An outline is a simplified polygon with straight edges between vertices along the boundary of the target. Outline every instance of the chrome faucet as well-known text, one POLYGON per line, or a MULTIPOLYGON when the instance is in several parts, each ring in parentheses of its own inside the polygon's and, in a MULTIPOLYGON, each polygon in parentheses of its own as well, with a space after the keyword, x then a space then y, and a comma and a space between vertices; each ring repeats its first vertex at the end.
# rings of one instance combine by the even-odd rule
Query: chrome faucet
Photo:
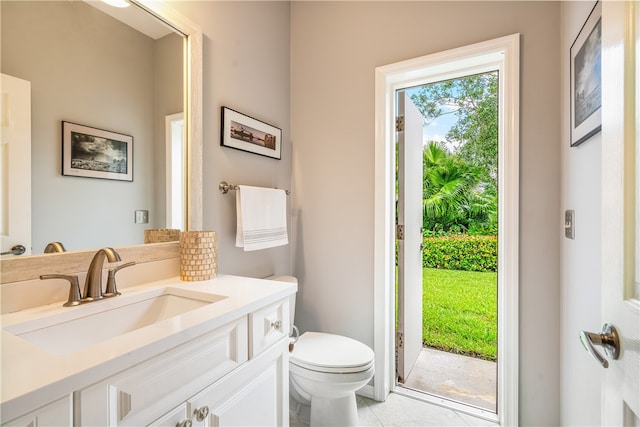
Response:
POLYGON ((105 256, 110 263, 121 261, 119 254, 112 248, 106 247, 97 251, 92 260, 88 269, 85 284, 84 295, 83 299, 87 301, 91 301, 104 298, 102 292, 102 270, 105 258, 105 256))

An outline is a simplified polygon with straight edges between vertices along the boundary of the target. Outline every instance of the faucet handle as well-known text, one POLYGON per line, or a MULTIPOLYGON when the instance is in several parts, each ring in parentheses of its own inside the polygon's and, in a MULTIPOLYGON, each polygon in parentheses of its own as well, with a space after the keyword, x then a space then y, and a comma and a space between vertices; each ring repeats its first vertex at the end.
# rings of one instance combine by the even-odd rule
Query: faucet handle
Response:
POLYGON ((125 263, 115 267, 109 269, 108 274, 108 279, 105 292, 103 295, 105 297, 111 297, 116 296, 121 294, 117 289, 115 276, 118 271, 124 268, 132 266, 137 262, 133 261, 131 262, 125 263))
POLYGON ((64 279, 69 281, 70 285, 69 293, 67 302, 62 305, 65 307, 75 306, 82 303, 79 285, 78 276, 76 275, 52 274, 45 275, 41 275, 40 278, 41 280, 54 279, 64 279))

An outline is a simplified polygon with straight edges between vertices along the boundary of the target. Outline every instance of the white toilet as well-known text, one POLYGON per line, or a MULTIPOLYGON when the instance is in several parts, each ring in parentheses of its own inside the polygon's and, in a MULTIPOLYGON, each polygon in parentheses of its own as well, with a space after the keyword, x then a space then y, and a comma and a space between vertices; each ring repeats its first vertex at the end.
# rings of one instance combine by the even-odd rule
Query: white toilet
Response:
MULTIPOLYGON (((358 420, 355 392, 368 383, 374 375, 374 353, 369 347, 358 341, 344 336, 315 332, 306 332, 299 337, 290 356, 290 381, 291 411, 295 412, 299 419, 309 423, 311 427, 322 426, 358 426, 358 420)), ((295 277, 287 276, 269 277, 270 280, 297 282, 295 277)), ((295 310, 295 293, 291 299, 291 324, 293 325, 295 310)))

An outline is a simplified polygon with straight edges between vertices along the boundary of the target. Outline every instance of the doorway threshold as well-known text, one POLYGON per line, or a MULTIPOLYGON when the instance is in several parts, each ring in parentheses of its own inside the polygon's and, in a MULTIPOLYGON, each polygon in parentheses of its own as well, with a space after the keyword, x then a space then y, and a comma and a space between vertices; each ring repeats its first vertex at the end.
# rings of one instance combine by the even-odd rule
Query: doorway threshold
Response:
POLYGON ((397 384, 395 392, 417 399, 446 407, 494 422, 498 420, 496 408, 496 397, 497 363, 441 351, 426 347, 421 352, 412 371, 404 384, 397 384))
POLYGON ((401 384, 398 384, 393 392, 394 393, 406 397, 452 410, 456 412, 468 415, 491 423, 499 426, 498 414, 492 412, 451 400, 420 391, 414 390, 406 387, 401 384))

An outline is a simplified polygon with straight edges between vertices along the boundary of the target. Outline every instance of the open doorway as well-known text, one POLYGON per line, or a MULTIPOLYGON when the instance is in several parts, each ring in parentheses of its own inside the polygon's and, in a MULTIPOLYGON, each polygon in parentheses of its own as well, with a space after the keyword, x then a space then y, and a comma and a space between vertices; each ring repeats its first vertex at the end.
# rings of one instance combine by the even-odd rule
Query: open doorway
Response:
POLYGON ((185 230, 186 226, 184 206, 186 206, 186 184, 184 178, 184 168, 185 164, 184 159, 185 147, 184 143, 185 127, 184 112, 165 116, 166 163, 166 227, 172 229, 185 230))
POLYGON ((397 91, 398 133, 398 196, 397 223, 402 232, 397 232, 398 250, 396 369, 397 385, 497 414, 497 326, 498 216, 498 70, 456 77, 397 91), (419 230, 418 241, 412 237, 419 230))
POLYGON ((400 62, 376 68, 376 161, 375 186, 376 192, 375 215, 375 331, 376 373, 374 379, 374 399, 383 401, 389 392, 397 392, 499 422, 504 425, 515 425, 518 421, 518 338, 519 192, 519 34, 514 34, 496 39, 400 62), (446 79, 488 72, 498 70, 500 77, 498 90, 499 110, 498 146, 499 150, 498 166, 500 171, 498 178, 499 217, 498 304, 498 346, 497 356, 500 361, 498 368, 496 413, 463 405, 440 398, 424 397, 397 386, 395 348, 396 300, 395 285, 396 273, 395 250, 397 230, 395 226, 396 204, 396 169, 395 130, 396 110, 395 97, 396 91, 446 79))

